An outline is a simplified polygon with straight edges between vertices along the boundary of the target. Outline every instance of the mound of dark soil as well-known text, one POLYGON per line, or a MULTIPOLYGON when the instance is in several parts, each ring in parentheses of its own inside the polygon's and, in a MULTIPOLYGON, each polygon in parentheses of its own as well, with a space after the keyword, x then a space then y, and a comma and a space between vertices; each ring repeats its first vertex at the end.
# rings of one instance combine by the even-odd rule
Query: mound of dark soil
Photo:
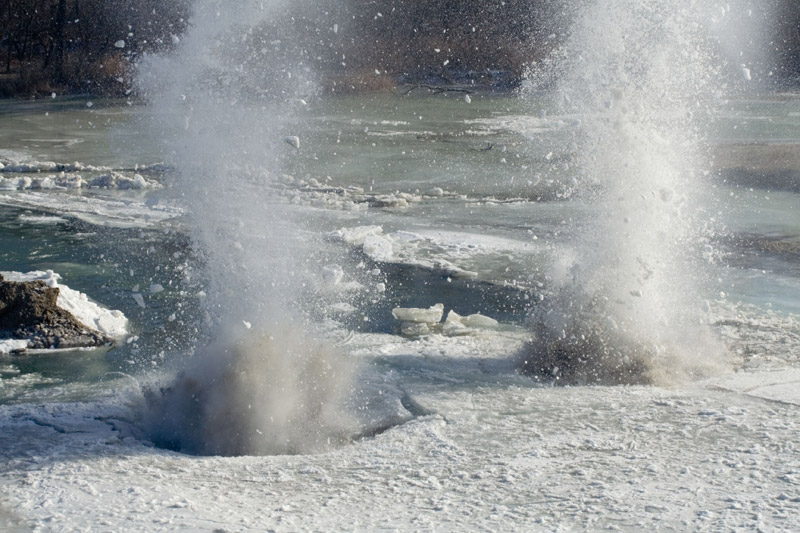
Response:
POLYGON ((92 347, 102 346, 112 344, 113 340, 102 333, 86 326, 80 322, 71 314, 57 305, 59 289, 48 287, 46 283, 40 280, 25 282, 17 282, 7 281, 0 275, 0 337, 29 340, 29 349, 92 347))

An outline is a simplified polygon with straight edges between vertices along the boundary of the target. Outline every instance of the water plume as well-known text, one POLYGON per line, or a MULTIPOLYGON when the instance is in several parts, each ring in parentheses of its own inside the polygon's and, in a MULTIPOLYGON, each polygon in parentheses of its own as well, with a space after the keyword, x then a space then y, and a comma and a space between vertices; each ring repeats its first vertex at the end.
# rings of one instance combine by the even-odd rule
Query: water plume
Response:
POLYGON ((206 318, 198 334, 198 348, 171 382, 150 391, 144 424, 149 439, 160 445, 189 453, 226 455, 303 453, 317 451, 345 441, 357 431, 344 409, 353 370, 340 353, 313 337, 299 301, 311 248, 298 213, 270 192, 286 160, 301 146, 296 140, 299 109, 316 90, 313 74, 306 61, 306 52, 298 44, 283 38, 293 10, 302 9, 302 4, 280 1, 243 1, 234 7, 215 0, 197 0, 188 32, 178 39, 174 54, 147 58, 140 66, 140 87, 154 113, 154 129, 164 139, 165 155, 176 170, 171 186, 186 210, 195 250, 205 268, 199 276, 204 286, 202 305, 206 318))
POLYGON ((211 344, 198 350, 191 363, 166 387, 148 394, 147 435, 157 446, 196 455, 249 455, 315 453, 348 442, 357 431, 357 423, 341 408, 348 398, 347 390, 355 368, 330 344, 311 340, 303 332, 290 324, 270 331, 227 332, 211 344))
POLYGON ((572 149, 578 155, 578 180, 584 192, 581 200, 591 207, 593 222, 579 241, 574 257, 552 273, 553 289, 530 316, 535 338, 520 355, 522 371, 539 378, 567 383, 658 383, 716 372, 724 365, 724 355, 710 332, 708 316, 703 312, 704 270, 701 251, 705 237, 702 217, 703 163, 699 148, 710 104, 718 93, 712 26, 715 14, 712 7, 689 0, 607 0, 593 2, 577 15, 570 37, 557 64, 558 89, 564 113, 579 117, 572 149))

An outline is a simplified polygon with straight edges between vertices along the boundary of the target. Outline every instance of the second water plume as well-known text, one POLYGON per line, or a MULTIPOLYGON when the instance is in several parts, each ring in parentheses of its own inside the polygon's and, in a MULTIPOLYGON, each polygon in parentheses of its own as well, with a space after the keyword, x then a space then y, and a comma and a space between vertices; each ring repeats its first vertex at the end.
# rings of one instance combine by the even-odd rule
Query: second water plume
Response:
POLYGON ((534 311, 532 321, 535 337, 521 355, 523 371, 540 378, 568 383, 654 383, 712 372, 721 365, 721 352, 712 335, 702 308, 703 270, 699 252, 705 235, 701 216, 703 167, 698 152, 703 126, 696 117, 704 115, 715 90, 711 11, 690 0, 600 0, 580 10, 557 69, 558 93, 563 102, 563 112, 580 118, 572 149, 578 154, 578 178, 592 220, 571 257, 566 257, 553 272, 554 288, 534 311))
POLYGON ((150 394, 146 426, 153 442, 190 453, 235 454, 301 453, 319 450, 342 441, 356 432, 344 409, 351 373, 341 354, 313 338, 307 326, 307 312, 300 303, 311 248, 300 215, 273 193, 285 159, 296 150, 283 140, 296 134, 297 110, 314 91, 313 73, 308 67, 304 51, 285 34, 293 9, 302 9, 302 4, 279 1, 246 1, 231 7, 213 0, 197 0, 189 28, 172 55, 150 58, 142 64, 142 86, 154 111, 156 130, 164 133, 167 157, 177 167, 174 188, 186 209, 194 247, 206 268, 197 276, 203 280, 206 297, 202 305, 206 318, 199 331, 199 347, 173 381, 150 394))

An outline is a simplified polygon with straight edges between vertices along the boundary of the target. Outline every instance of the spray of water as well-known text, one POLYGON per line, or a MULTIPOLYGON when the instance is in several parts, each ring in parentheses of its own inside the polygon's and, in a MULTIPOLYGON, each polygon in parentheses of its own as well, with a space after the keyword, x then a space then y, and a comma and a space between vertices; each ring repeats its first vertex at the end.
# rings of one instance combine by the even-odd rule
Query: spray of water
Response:
POLYGON ((724 367, 724 355, 711 334, 701 295, 704 285, 701 251, 705 225, 701 216, 703 169, 702 154, 697 152, 703 135, 701 120, 718 90, 711 28, 720 12, 706 3, 689 0, 599 0, 580 11, 557 67, 558 90, 565 112, 580 117, 573 149, 578 155, 579 180, 585 193, 582 200, 591 206, 594 220, 571 257, 561 262, 561 270, 553 273, 556 287, 531 318, 536 339, 525 348, 522 357, 522 371, 540 378, 568 383, 658 383, 715 372, 724 367))
POLYGON ((188 33, 181 37, 174 55, 148 58, 141 66, 141 85, 155 116, 155 129, 165 138, 166 156, 177 167, 173 186, 186 208, 196 250, 205 266, 206 298, 203 304, 207 317, 200 336, 209 345, 201 347, 172 382, 151 392, 145 424, 151 440, 174 449, 194 453, 231 454, 266 454, 316 451, 356 433, 353 422, 342 412, 352 370, 337 351, 310 338, 297 302, 309 247, 298 228, 303 226, 296 213, 269 193, 271 182, 279 176, 283 159, 300 145, 285 141, 296 134, 297 107, 316 90, 304 53, 292 43, 275 35, 298 5, 280 0, 245 1, 231 7, 217 0, 197 0, 188 33))
POLYGON ((206 455, 285 454, 318 452, 348 441, 356 432, 356 423, 342 408, 348 398, 341 384, 350 382, 353 370, 330 345, 314 341, 288 324, 269 333, 258 332, 245 336, 239 335, 225 336, 198 351, 193 361, 171 384, 160 390, 149 392, 150 415, 147 419, 149 436, 158 446, 193 454, 206 455))

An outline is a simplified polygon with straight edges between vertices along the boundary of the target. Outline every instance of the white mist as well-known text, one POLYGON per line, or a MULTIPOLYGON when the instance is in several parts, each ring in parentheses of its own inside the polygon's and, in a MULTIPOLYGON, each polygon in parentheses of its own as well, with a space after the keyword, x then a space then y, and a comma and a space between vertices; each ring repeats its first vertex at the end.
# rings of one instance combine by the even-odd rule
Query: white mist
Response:
POLYGON ((584 201, 591 205, 596 218, 582 237, 568 270, 553 278, 564 280, 532 316, 536 339, 523 353, 524 371, 543 378, 573 383, 659 383, 716 372, 725 367, 723 351, 714 339, 702 304, 705 280, 700 251, 705 238, 702 210, 705 165, 702 151, 703 123, 718 92, 712 8, 689 0, 595 1, 580 11, 557 67, 558 92, 563 102, 563 112, 581 117, 573 143, 584 201))
POLYGON ((164 446, 191 453, 231 455, 315 452, 340 442, 356 432, 355 423, 343 412, 352 371, 339 352, 309 337, 298 306, 301 272, 308 246, 300 235, 297 215, 271 192, 270 184, 280 175, 283 159, 295 149, 282 140, 295 132, 295 106, 315 89, 309 72, 300 57, 292 56, 291 44, 271 37, 270 30, 284 15, 285 2, 277 0, 228 4, 212 0, 196 1, 190 27, 174 54, 146 59, 141 66, 141 84, 154 114, 154 128, 164 139, 167 157, 177 170, 173 185, 187 211, 195 250, 205 266, 206 298, 202 303, 207 319, 201 335, 202 343, 173 382, 148 395, 150 407, 145 424, 152 440, 164 446))

